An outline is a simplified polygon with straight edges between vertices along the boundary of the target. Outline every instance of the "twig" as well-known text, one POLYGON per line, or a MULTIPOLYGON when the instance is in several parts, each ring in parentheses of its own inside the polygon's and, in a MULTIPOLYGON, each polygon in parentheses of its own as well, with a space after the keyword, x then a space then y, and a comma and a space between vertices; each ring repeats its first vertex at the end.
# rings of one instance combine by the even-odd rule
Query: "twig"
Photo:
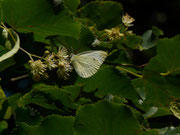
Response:
POLYGON ((11 78, 10 81, 15 81, 25 78, 29 76, 27 73, 26 75, 18 76, 20 77, 11 78))
POLYGON ((127 69, 117 66, 116 68, 119 70, 121 70, 131 74, 137 77, 142 78, 143 76, 139 74, 133 72, 127 69))

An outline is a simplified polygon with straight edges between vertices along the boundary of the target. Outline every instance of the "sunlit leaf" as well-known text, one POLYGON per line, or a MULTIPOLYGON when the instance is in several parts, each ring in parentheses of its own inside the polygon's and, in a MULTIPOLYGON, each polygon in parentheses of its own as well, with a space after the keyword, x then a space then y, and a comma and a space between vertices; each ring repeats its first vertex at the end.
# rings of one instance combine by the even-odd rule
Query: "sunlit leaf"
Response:
MULTIPOLYGON (((4 1, 0 1, 2 10, 4 14, 4 19, 0 21, 2 21, 7 23, 17 31, 26 33, 29 32, 34 32, 36 37, 35 38, 39 37, 37 36, 44 37, 45 39, 46 36, 55 35, 63 35, 78 38, 80 30, 80 23, 74 20, 72 16, 70 15, 68 10, 64 9, 57 15, 55 13, 52 6, 49 1, 45 0, 17 0, 19 1, 13 0, 2 0, 4 1)), ((43 40, 43 38, 40 39, 43 40)))

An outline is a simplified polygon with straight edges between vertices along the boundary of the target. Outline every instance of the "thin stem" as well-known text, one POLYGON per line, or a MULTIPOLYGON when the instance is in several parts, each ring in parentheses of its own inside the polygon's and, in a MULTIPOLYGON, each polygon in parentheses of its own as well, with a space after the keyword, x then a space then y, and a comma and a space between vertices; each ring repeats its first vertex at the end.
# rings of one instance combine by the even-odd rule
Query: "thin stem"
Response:
POLYGON ((123 66, 129 66, 134 67, 136 66, 132 64, 122 63, 120 64, 123 66))
POLYGON ((169 71, 165 73, 160 73, 160 75, 165 76, 169 75, 171 72, 169 71))
POLYGON ((133 75, 137 77, 142 78, 143 76, 139 74, 133 72, 127 69, 117 66, 116 68, 120 70, 124 71, 133 75))
POLYGON ((167 76, 172 73, 180 70, 180 67, 179 67, 175 69, 167 72, 165 73, 160 73, 160 75, 165 76, 167 76))
POLYGON ((131 64, 125 63, 120 63, 122 64, 118 63, 106 62, 104 62, 105 64, 117 66, 123 66, 130 67, 141 68, 139 66, 131 64))
POLYGON ((30 53, 28 52, 24 49, 20 47, 20 51, 21 50, 27 54, 30 58, 33 62, 34 61, 30 53))
POLYGON ((42 59, 42 57, 34 54, 30 54, 29 52, 24 49, 20 47, 20 49, 28 55, 29 55, 30 59, 33 60, 32 56, 37 58, 42 59))
POLYGON ((34 54, 31 54, 31 56, 41 59, 42 59, 42 57, 34 54))
POLYGON ((11 78, 11 81, 15 81, 25 78, 29 76, 27 73, 26 75, 18 76, 20 77, 11 78))

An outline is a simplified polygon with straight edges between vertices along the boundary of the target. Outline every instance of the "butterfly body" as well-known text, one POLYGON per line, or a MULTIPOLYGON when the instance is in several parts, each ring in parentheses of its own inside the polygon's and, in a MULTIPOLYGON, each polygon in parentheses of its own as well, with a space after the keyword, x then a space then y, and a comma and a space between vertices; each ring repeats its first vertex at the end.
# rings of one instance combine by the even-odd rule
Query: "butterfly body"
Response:
POLYGON ((72 55, 71 60, 71 62, 79 76, 83 77, 81 78, 86 78, 90 77, 95 74, 102 64, 107 56, 107 53, 103 51, 85 51, 87 52, 83 52, 75 55, 72 55))

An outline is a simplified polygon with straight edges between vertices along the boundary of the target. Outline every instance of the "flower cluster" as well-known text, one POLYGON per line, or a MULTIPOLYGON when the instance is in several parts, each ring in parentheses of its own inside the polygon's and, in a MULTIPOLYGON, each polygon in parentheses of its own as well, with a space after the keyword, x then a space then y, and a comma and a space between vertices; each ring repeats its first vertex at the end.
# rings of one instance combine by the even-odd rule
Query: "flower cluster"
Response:
POLYGON ((58 77, 65 79, 68 79, 69 73, 70 72, 71 72, 73 68, 72 67, 70 64, 70 58, 68 54, 67 49, 63 47, 59 47, 59 49, 57 53, 51 53, 48 51, 46 51, 43 58, 42 59, 34 60, 36 61, 32 60, 29 61, 31 72, 35 81, 38 81, 42 79, 40 78, 48 78, 48 74, 45 72, 48 70, 58 69, 57 70, 58 77))
POLYGON ((113 28, 109 29, 105 29, 104 31, 105 31, 107 36, 109 39, 110 40, 115 40, 119 39, 124 36, 126 35, 124 34, 132 34, 132 31, 127 29, 129 28, 128 27, 134 26, 133 25, 132 23, 136 20, 130 16, 126 13, 122 18, 122 23, 124 24, 125 28, 117 26, 113 28))
POLYGON ((107 37, 108 36, 110 40, 114 40, 118 39, 123 36, 124 36, 124 34, 120 32, 120 28, 118 27, 116 27, 111 29, 107 29, 103 30, 107 33, 107 37))
POLYGON ((125 26, 130 27, 134 25, 131 23, 135 21, 135 19, 130 16, 126 13, 122 18, 122 22, 123 22, 125 26))
POLYGON ((72 67, 70 64, 70 58, 68 54, 67 55, 67 51, 66 48, 62 47, 60 47, 58 52, 56 56, 57 58, 57 66, 58 68, 57 73, 60 78, 61 78, 68 79, 66 78, 70 75, 68 73, 72 71, 73 68, 72 67))

